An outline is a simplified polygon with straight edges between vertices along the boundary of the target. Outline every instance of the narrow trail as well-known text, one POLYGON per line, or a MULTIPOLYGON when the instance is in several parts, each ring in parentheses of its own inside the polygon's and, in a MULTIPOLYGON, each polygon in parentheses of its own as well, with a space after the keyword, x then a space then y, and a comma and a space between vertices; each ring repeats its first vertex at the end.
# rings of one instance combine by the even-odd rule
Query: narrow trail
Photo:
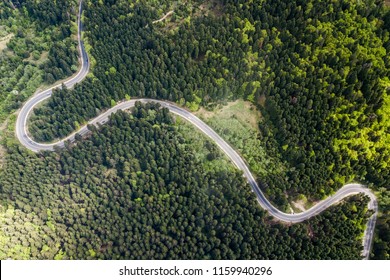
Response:
MULTIPOLYGON (((368 209, 372 210, 374 214, 369 218, 363 239, 363 245, 362 258, 368 259, 371 248, 378 210, 378 206, 376 198, 372 191, 362 184, 356 183, 346 184, 333 195, 315 205, 311 208, 299 213, 293 214, 283 213, 269 202, 261 190, 245 162, 236 151, 211 128, 201 120, 190 112, 173 103, 164 101, 144 98, 121 102, 87 123, 93 125, 104 124, 108 121, 111 114, 121 110, 125 110, 133 107, 137 101, 145 103, 150 102, 159 103, 161 106, 169 109, 171 113, 178 115, 191 123, 216 143, 216 144, 243 173, 243 175, 247 180, 256 196, 260 206, 275 218, 281 221, 291 223, 297 223, 302 222, 320 213, 349 196, 362 193, 369 197, 368 209)), ((27 121, 33 108, 43 101, 51 97, 53 89, 62 87, 59 85, 36 94, 26 102, 20 111, 16 124, 16 134, 18 139, 26 148, 34 152, 47 151, 54 151, 55 146, 62 148, 65 146, 65 141, 74 142, 76 134, 83 135, 89 132, 86 124, 76 132, 61 140, 50 144, 42 143, 38 143, 29 137, 27 129, 27 121)), ((79 72, 74 76, 68 79, 64 84, 67 88, 71 88, 77 83, 81 82, 86 76, 89 70, 89 61, 81 37, 82 26, 81 22, 82 4, 82 0, 80 2, 78 18, 78 38, 81 66, 79 72)))
POLYGON ((160 22, 164 20, 169 16, 172 14, 173 14, 174 11, 172 10, 168 12, 161 18, 152 22, 153 24, 156 23, 160 22))

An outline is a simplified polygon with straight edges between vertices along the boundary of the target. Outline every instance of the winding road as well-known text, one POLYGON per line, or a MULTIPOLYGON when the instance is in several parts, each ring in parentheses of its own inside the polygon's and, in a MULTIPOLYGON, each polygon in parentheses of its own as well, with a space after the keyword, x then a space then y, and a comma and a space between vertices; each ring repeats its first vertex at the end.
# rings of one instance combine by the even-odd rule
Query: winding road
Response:
MULTIPOLYGON (((172 103, 159 100, 147 99, 135 99, 133 100, 121 102, 87 123, 91 125, 104 124, 109 120, 109 116, 119 110, 124 110, 134 107, 136 100, 144 103, 151 102, 159 103, 163 107, 168 108, 171 112, 185 119, 191 123, 214 141, 219 147, 242 172, 256 195, 260 206, 275 218, 281 221, 291 223, 298 223, 306 220, 322 212, 332 205, 336 204, 346 197, 359 193, 363 193, 371 199, 367 207, 374 212, 368 221, 363 240, 363 248, 362 257, 368 260, 371 247, 378 210, 378 205, 375 195, 366 186, 356 183, 347 184, 334 194, 311 208, 303 212, 294 214, 290 214, 282 212, 272 205, 267 199, 261 190, 245 162, 237 152, 211 128, 201 120, 190 112, 172 103)), ((76 132, 61 140, 50 144, 36 142, 29 136, 27 128, 27 121, 33 108, 43 101, 47 99, 52 95, 53 89, 63 87, 59 85, 36 94, 25 103, 18 116, 16 124, 16 135, 20 142, 28 149, 34 152, 45 151, 53 151, 55 146, 60 147, 64 147, 65 141, 74 141, 76 133, 80 135, 85 135, 89 131, 86 124, 76 132)), ((78 73, 67 80, 64 84, 68 89, 82 81, 88 73, 89 69, 89 61, 81 37, 82 25, 81 21, 82 5, 82 0, 80 2, 78 17, 78 40, 81 63, 81 67, 78 73)))

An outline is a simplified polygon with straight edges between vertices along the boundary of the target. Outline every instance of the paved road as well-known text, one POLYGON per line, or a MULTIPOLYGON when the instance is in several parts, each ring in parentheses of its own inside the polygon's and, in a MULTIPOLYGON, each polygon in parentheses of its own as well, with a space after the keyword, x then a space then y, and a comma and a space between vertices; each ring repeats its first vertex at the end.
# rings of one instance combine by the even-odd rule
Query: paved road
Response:
MULTIPOLYGON (((239 169, 243 171, 243 176, 247 179, 253 190, 261 207, 267 211, 275 218, 288 223, 298 223, 306 220, 320 213, 332 205, 338 202, 348 196, 360 193, 366 194, 371 199, 368 206, 374 213, 369 219, 363 240, 363 245, 364 249, 362 253, 363 258, 368 259, 371 247, 373 234, 375 226, 378 208, 376 197, 368 188, 363 185, 356 183, 348 184, 342 187, 338 192, 317 204, 311 208, 303 212, 294 214, 288 214, 280 211, 270 203, 262 192, 245 162, 236 151, 211 128, 197 117, 190 112, 172 103, 159 100, 147 99, 136 99, 133 100, 121 102, 114 107, 108 110, 89 122, 87 123, 93 125, 104 124, 109 120, 109 116, 119 110, 125 110, 134 107, 136 100, 144 103, 151 102, 155 102, 168 109, 173 113, 189 121, 206 135, 211 138, 239 169)), ((29 137, 27 131, 27 122, 30 112, 36 105, 50 97, 54 87, 37 94, 27 101, 19 113, 16 125, 16 133, 18 138, 23 145, 30 150, 35 152, 44 151, 54 151, 54 146, 63 147, 65 141, 74 141, 76 133, 72 134, 58 142, 46 144, 36 142, 29 137)), ((80 2, 78 21, 79 31, 78 30, 79 49, 81 56, 81 69, 76 75, 65 82, 65 86, 70 88, 82 80, 87 75, 89 68, 89 63, 88 58, 81 40, 81 24, 80 17, 82 10, 80 2)), ((76 134, 85 135, 89 131, 86 124, 78 130, 76 134)))
MULTIPOLYGON (((38 104, 47 99, 50 98, 54 89, 63 87, 61 84, 43 91, 36 94, 30 99, 26 103, 22 108, 18 116, 16 126, 16 134, 21 143, 29 149, 36 152, 40 150, 53 150, 53 145, 39 144, 34 142, 29 136, 27 132, 27 122, 29 115, 34 107, 38 104)), ((82 24, 81 20, 82 4, 82 0, 80 3, 78 17, 78 33, 79 51, 81 55, 81 67, 77 73, 66 81, 63 83, 66 87, 70 88, 84 79, 88 73, 89 69, 89 62, 87 54, 85 50, 83 42, 81 39, 82 24)))

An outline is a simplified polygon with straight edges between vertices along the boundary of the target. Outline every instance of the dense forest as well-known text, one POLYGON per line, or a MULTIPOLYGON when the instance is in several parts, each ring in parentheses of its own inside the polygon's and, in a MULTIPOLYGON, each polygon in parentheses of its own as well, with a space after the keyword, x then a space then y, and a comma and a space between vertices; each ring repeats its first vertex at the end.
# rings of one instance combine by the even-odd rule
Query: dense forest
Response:
POLYGON ((75 39, 72 35, 76 34, 75 16, 77 8, 76 1, 63 0, 53 1, 46 0, 38 1, 29 0, 19 1, 0 1, 0 121, 2 121, 14 111, 43 84, 51 84, 60 79, 67 77, 76 71, 78 66, 77 47, 75 39))
MULTIPOLYGON (((173 4, 169 1, 142 1, 131 4, 127 1, 111 0, 107 1, 87 1, 85 8, 85 34, 89 52, 95 61, 91 77, 70 92, 58 91, 46 106, 36 110, 31 130, 37 140, 46 141, 65 136, 105 108, 128 96, 148 97, 172 100, 192 110, 197 110, 200 105, 210 108, 221 102, 242 98, 252 101, 262 112, 264 118, 260 125, 261 132, 259 136, 269 154, 286 162, 284 172, 270 172, 265 175, 257 173, 259 182, 270 199, 286 211, 288 199, 293 199, 303 194, 311 200, 318 200, 334 192, 344 184, 353 181, 359 181, 371 185, 387 202, 389 197, 390 129, 388 118, 390 111, 389 35, 390 13, 379 0, 354 1, 285 0, 243 1, 191 1, 185 5, 180 2, 173 4), (173 9, 173 14, 164 21, 151 23, 173 9)), ((379 228, 377 244, 387 244, 389 222, 382 218, 379 228)))
MULTIPOLYGON (((292 225, 276 223, 260 207, 250 188, 239 172, 229 173, 223 171, 205 170, 202 163, 197 160, 192 145, 193 140, 178 132, 176 123, 167 110, 152 104, 145 105, 137 104, 132 114, 121 112, 111 116, 109 124, 93 129, 90 136, 55 153, 34 154, 25 150, 13 138, 11 129, 2 141, 7 151, 6 162, 0 172, 0 222, 2 226, 0 233, 0 259, 10 258, 23 259, 349 259, 359 259, 362 247, 361 238, 367 219, 367 197, 355 196, 329 209, 322 214, 303 223, 292 225)), ((204 147, 212 150, 217 148, 204 147)))
POLYGON ((274 147, 291 166, 286 181, 284 173, 262 179, 265 188, 269 185, 278 186, 269 191, 269 196, 277 198, 276 188, 279 192, 302 193, 320 199, 354 178, 371 182, 379 187, 387 185, 388 171, 385 167, 390 158, 383 145, 387 143, 381 110, 385 103, 385 85, 389 73, 386 52, 389 46, 388 33, 384 28, 385 21, 378 22, 378 18, 384 17, 380 3, 366 2, 352 5, 349 0, 329 3, 325 1, 280 1, 241 3, 237 1, 220 1, 224 17, 211 13, 207 16, 197 15, 194 11, 179 11, 183 17, 189 13, 189 21, 181 21, 176 18, 178 27, 169 31, 148 22, 158 18, 156 10, 143 3, 128 5, 127 1, 89 1, 85 13, 86 36, 90 45, 90 52, 97 62, 91 78, 71 92, 58 92, 46 107, 36 110, 36 120, 31 127, 32 132, 38 140, 49 140, 64 136, 106 107, 126 96, 145 96, 172 100, 196 110, 199 104, 204 105, 232 98, 243 97, 256 102, 264 95, 265 103, 262 109, 267 120, 261 125, 263 138, 271 151, 274 147))
MULTIPOLYGON (((21 9, 25 9, 29 15, 29 17, 37 20, 40 28, 44 28, 53 26, 61 25, 63 33, 68 33, 69 31, 72 14, 75 15, 75 4, 78 2, 71 0, 58 0, 54 1, 46 0, 42 0, 38 1, 34 0, 10 0, 10 4, 15 8, 21 9)), ((71 34, 68 34, 68 36, 64 36, 63 38, 67 37, 71 34)))
POLYGON ((40 67, 44 72, 44 81, 50 84, 58 80, 69 76, 77 70, 78 59, 77 58, 77 41, 71 37, 73 27, 73 35, 75 35, 75 17, 78 6, 77 5, 77 1, 71 0, 58 0, 54 1, 46 0, 41 1, 27 0, 14 0, 14 6, 25 9, 28 13, 29 17, 35 19, 37 23, 38 30, 43 31, 46 29, 55 29, 55 31, 51 32, 51 39, 54 43, 50 46, 48 60, 40 67))
MULTIPOLYGON (((381 1, 257 0, 160 1, 86 0, 84 7, 84 38, 92 63, 92 72, 87 79, 72 90, 58 90, 45 106, 35 109, 30 131, 38 141, 47 141, 64 136, 121 99, 144 96, 172 100, 195 112, 201 106, 211 109, 229 100, 244 99, 254 103, 262 114, 257 142, 272 157, 283 163, 283 168, 270 168, 269 172, 255 174, 266 195, 283 210, 287 210, 288 200, 303 194, 311 200, 322 199, 349 181, 361 181, 373 187, 379 196, 380 210, 372 258, 385 259, 390 257, 390 204, 389 175, 390 153, 389 40, 390 14, 381 1), (152 23, 169 11, 174 12, 163 21, 152 23)), ((92 129, 90 136, 53 153, 34 154, 25 150, 14 139, 14 115, 8 118, 1 135, 0 164, 0 259, 152 259, 360 259, 362 234, 368 217, 366 197, 354 196, 308 221, 295 225, 278 224, 262 210, 240 173, 210 168, 209 162, 218 160, 217 148, 209 142, 204 145, 206 163, 198 159, 189 135, 178 129, 176 120, 156 105, 137 105, 132 115, 123 112, 113 115, 108 125, 92 129)), ((30 96, 41 83, 50 84, 77 71, 76 26, 77 0, 12 0, 0 2, 0 38, 8 38, 4 50, 0 48, 0 121, 4 120, 30 96)))

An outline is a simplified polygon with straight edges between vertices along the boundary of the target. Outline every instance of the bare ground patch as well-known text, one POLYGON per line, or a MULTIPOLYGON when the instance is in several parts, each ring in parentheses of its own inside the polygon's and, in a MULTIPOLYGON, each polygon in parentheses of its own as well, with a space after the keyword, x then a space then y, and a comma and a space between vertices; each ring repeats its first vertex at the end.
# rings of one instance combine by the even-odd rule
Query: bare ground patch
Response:
POLYGON ((303 200, 300 200, 296 201, 292 201, 291 203, 293 207, 294 208, 296 209, 295 212, 303 212, 306 210, 305 206, 305 202, 303 200))
POLYGON ((161 18, 152 22, 153 24, 156 23, 160 22, 164 20, 168 17, 170 17, 173 13, 174 11, 172 10, 167 13, 161 18))
POLYGON ((15 34, 11 33, 1 38, 0 39, 0 52, 7 48, 7 43, 11 40, 14 35, 15 34))
POLYGON ((34 59, 32 54, 27 58, 22 61, 25 61, 30 62, 30 63, 35 65, 39 65, 45 62, 48 58, 49 52, 47 51, 43 51, 41 54, 39 59, 37 60, 34 59))
POLYGON ((206 1, 199 6, 199 10, 204 14, 207 15, 211 14, 218 17, 223 15, 223 7, 222 3, 218 0, 213 0, 209 1, 206 1))
POLYGON ((261 94, 258 98, 258 104, 259 104, 263 107, 265 107, 266 98, 264 94, 261 94))
POLYGON ((152 22, 161 24, 161 30, 166 32, 178 29, 182 25, 186 22, 192 21, 195 18, 206 16, 210 16, 219 17, 223 15, 223 9, 224 7, 220 0, 212 0, 204 1, 200 4, 193 3, 187 0, 185 0, 180 3, 187 6, 187 12, 183 14, 182 12, 176 11, 179 7, 180 4, 176 3, 170 7, 170 11, 158 20, 152 22))

